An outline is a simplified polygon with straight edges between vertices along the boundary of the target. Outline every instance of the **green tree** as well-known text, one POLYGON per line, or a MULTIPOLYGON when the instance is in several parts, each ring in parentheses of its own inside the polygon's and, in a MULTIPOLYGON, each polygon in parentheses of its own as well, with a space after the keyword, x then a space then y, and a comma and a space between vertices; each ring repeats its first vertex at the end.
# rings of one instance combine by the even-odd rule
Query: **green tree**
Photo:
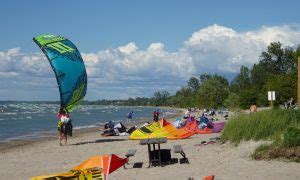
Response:
POLYGON ((252 86, 256 86, 255 87, 258 91, 262 89, 265 84, 267 80, 269 75, 270 75, 270 71, 269 73, 265 68, 264 64, 260 63, 258 64, 254 64, 254 65, 251 71, 251 82, 252 86))
POLYGON ((296 99, 297 83, 297 79, 292 76, 288 75, 272 75, 268 80, 264 88, 266 93, 265 96, 267 99, 267 91, 271 91, 271 90, 276 92, 276 100, 274 101, 274 105, 278 105, 282 104, 288 100, 292 97, 295 99, 296 99))
POLYGON ((200 85, 200 83, 198 79, 194 77, 191 77, 188 82, 188 86, 191 90, 192 92, 196 92, 200 85))
POLYGON ((211 77, 214 79, 218 81, 224 85, 224 86, 228 87, 229 86, 229 82, 228 81, 224 76, 220 76, 220 75, 215 74, 211 77))
MULTIPOLYGON (((292 82, 291 80, 297 78, 297 66, 296 62, 297 52, 290 48, 283 48, 281 42, 273 42, 268 46, 266 50, 261 53, 259 63, 254 65, 251 71, 251 90, 243 92, 243 96, 247 96, 247 99, 241 101, 243 106, 251 102, 260 105, 267 105, 268 103, 266 96, 267 91, 269 86, 277 84, 278 89, 280 81, 270 78, 275 76, 279 77, 282 82, 281 84, 285 84, 286 80, 292 82), (255 94, 256 98, 251 96, 255 94)), ((242 99, 242 97, 239 98, 242 99)))
POLYGON ((154 94, 154 100, 155 100, 154 104, 157 106, 161 105, 165 105, 166 102, 168 97, 170 96, 169 92, 168 92, 165 90, 161 91, 156 91, 154 94))
POLYGON ((239 97, 238 95, 234 93, 230 93, 225 100, 224 99, 223 105, 228 108, 237 108, 239 105, 239 97))
POLYGON ((289 48, 283 48, 281 43, 279 42, 272 42, 267 48, 267 50, 263 52, 262 53, 260 57, 260 63, 261 63, 265 66, 264 69, 270 73, 273 74, 287 74, 294 70, 295 70, 296 58, 296 53, 293 49, 289 48))
POLYGON ((229 93, 229 89, 228 86, 224 86, 224 84, 216 79, 212 78, 206 80, 199 88, 197 92, 197 104, 201 107, 205 107, 214 108, 222 106, 223 102, 226 98, 229 93))
POLYGON ((242 108, 246 109, 250 107, 250 105, 257 104, 258 97, 258 93, 257 92, 254 88, 249 88, 251 89, 246 89, 240 92, 239 97, 239 106, 242 108))
POLYGON ((134 106, 134 102, 135 102, 133 98, 128 98, 127 103, 127 105, 132 106, 134 106))
POLYGON ((203 83, 207 80, 211 78, 212 76, 212 75, 204 73, 205 74, 201 74, 200 77, 200 82, 203 83))
POLYGON ((231 83, 231 87, 230 88, 232 92, 237 93, 238 93, 243 90, 250 87, 248 86, 251 86, 250 71, 246 66, 245 66, 241 66, 240 71, 240 73, 235 77, 231 83))
POLYGON ((181 89, 177 91, 175 95, 172 99, 172 101, 176 106, 181 107, 189 107, 194 106, 194 97, 193 93, 190 88, 186 87, 181 87, 181 89))

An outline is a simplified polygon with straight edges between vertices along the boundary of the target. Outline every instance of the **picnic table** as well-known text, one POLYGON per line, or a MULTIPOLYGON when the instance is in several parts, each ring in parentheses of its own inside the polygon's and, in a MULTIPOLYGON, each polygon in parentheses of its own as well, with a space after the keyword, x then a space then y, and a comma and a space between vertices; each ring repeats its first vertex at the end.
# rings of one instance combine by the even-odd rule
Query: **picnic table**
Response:
POLYGON ((152 138, 144 139, 140 140, 139 144, 142 145, 146 145, 148 146, 148 150, 149 164, 148 169, 153 163, 154 162, 159 162, 159 166, 162 166, 162 162, 161 151, 160 144, 165 143, 167 142, 167 138, 163 137, 164 138, 152 138), (151 144, 153 149, 151 151, 151 144), (158 156, 157 158, 156 151, 157 151, 158 156), (154 157, 151 157, 151 153, 152 155, 154 157), (156 147, 157 144, 157 149, 156 147))

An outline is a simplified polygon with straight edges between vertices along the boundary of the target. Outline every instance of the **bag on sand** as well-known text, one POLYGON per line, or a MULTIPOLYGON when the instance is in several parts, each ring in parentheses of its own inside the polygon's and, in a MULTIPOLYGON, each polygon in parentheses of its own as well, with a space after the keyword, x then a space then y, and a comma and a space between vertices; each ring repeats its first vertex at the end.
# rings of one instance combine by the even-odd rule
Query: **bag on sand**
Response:
POLYGON ((130 128, 129 128, 127 132, 129 134, 131 134, 135 129, 136 131, 136 127, 134 126, 130 128))
MULTIPOLYGON (((161 159, 162 163, 170 162, 171 160, 171 150, 169 149, 162 149, 160 150, 161 154, 161 159)), ((159 151, 157 150, 153 151, 151 151, 150 154, 150 159, 153 160, 158 160, 159 156, 159 151)))

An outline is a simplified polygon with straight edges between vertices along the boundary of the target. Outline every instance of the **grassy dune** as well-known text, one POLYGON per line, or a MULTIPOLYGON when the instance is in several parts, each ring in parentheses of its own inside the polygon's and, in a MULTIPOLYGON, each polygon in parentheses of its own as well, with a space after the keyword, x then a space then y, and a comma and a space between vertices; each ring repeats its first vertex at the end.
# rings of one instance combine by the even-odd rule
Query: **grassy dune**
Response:
POLYGON ((270 140, 274 143, 270 144, 264 144, 257 148, 253 154, 253 158, 258 159, 271 159, 283 157, 297 161, 299 161, 300 157, 299 135, 300 129, 300 110, 288 110, 275 109, 271 110, 266 110, 251 114, 240 114, 230 119, 227 123, 223 131, 221 136, 222 140, 226 141, 228 140, 236 144, 243 140, 270 140), (297 143, 291 146, 287 145, 286 140, 283 138, 286 133, 296 136, 291 140, 297 143), (292 126, 294 131, 296 128, 296 134, 293 132, 288 132, 292 126))

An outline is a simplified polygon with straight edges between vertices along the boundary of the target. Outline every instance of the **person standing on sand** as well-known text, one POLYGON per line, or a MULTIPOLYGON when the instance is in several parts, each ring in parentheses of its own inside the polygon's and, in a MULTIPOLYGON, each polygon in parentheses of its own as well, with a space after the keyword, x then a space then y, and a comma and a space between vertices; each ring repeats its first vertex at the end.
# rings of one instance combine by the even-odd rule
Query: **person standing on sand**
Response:
POLYGON ((255 105, 251 105, 249 111, 250 109, 250 113, 256 113, 257 111, 257 106, 255 105))
POLYGON ((67 145, 67 130, 66 126, 69 121, 69 115, 64 111, 66 110, 61 109, 58 114, 57 116, 58 118, 58 131, 59 145, 62 146, 62 141, 64 138, 64 145, 67 145))
POLYGON ((157 108, 153 113, 153 120, 156 122, 158 122, 159 118, 159 111, 157 108))
POLYGON ((188 108, 184 115, 184 119, 186 119, 190 117, 191 115, 191 108, 188 108))
POLYGON ((132 111, 128 113, 127 116, 127 122, 131 122, 133 114, 133 111, 132 111))

